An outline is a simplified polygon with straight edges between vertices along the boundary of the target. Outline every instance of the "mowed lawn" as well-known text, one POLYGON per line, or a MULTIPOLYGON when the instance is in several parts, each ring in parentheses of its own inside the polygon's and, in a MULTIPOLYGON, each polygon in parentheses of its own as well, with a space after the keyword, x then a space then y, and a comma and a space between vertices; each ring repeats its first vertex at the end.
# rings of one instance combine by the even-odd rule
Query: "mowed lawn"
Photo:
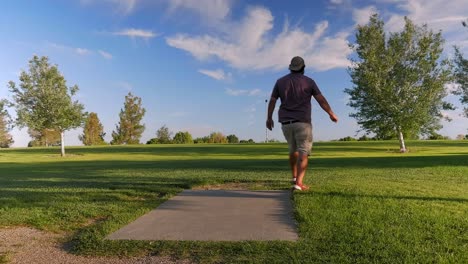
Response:
POLYGON ((13 226, 29 226, 49 231, 65 233, 73 251, 78 254, 99 255, 125 255, 158 254, 190 259, 202 263, 387 263, 468 263, 468 141, 407 141, 411 153, 397 154, 398 143, 394 141, 383 142, 315 142, 305 182, 311 186, 311 191, 295 193, 292 197, 300 236, 299 242, 183 242, 107 241, 104 237, 142 215, 182 190, 199 186, 229 183, 239 183, 252 189, 290 189, 290 175, 287 159, 287 146, 282 144, 222 145, 151 145, 86 147, 68 147, 66 158, 59 158, 59 148, 0 149, 0 227, 13 226))

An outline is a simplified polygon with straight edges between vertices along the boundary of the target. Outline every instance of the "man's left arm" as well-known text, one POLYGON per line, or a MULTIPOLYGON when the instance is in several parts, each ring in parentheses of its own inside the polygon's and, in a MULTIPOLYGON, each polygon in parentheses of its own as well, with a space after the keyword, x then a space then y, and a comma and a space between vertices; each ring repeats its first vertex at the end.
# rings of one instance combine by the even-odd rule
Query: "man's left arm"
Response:
POLYGON ((323 110, 328 113, 331 120, 336 123, 337 121, 338 123, 338 118, 334 113, 331 108, 326 99, 322 94, 316 94, 318 95, 314 95, 314 97, 317 101, 323 110))

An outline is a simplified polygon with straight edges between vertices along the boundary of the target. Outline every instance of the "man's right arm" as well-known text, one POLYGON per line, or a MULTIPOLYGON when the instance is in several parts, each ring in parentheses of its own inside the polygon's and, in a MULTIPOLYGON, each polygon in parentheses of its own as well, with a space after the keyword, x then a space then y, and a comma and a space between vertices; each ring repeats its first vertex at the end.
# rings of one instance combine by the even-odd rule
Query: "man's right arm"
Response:
POLYGON ((338 118, 334 113, 331 108, 326 99, 322 94, 317 94, 319 95, 315 95, 314 97, 317 101, 323 110, 328 113, 330 118, 333 122, 337 122, 338 120, 338 118))
POLYGON ((273 97, 271 97, 268 105, 268 109, 266 125, 269 130, 272 130, 273 126, 274 128, 274 123, 272 117, 276 103, 277 99, 273 97))

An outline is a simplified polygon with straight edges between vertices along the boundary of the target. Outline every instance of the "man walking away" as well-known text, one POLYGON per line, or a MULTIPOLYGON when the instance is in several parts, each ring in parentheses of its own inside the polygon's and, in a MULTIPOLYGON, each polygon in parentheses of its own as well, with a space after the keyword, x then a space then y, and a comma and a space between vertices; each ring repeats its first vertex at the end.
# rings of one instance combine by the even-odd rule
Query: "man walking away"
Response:
POLYGON ((293 189, 301 191, 310 189, 309 187, 303 184, 303 181, 308 164, 308 157, 311 151, 313 138, 312 134, 311 113, 311 96, 315 98, 323 110, 328 113, 330 118, 333 122, 337 122, 338 118, 333 112, 327 101, 317 86, 314 80, 304 75, 305 63, 301 57, 295 56, 291 61, 289 67, 290 73, 277 80, 272 92, 268 108, 268 114, 266 123, 266 127, 270 130, 275 126, 272 117, 277 99, 281 98, 281 104, 278 113, 278 120, 282 125, 282 131, 288 143, 289 153, 289 160, 293 178, 292 181, 294 185, 293 189))

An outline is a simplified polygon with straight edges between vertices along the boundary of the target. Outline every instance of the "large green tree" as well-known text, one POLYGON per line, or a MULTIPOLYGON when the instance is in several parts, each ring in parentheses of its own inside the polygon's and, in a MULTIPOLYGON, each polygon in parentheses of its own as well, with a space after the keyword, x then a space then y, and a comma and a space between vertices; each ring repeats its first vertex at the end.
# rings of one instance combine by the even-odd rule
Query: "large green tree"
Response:
POLYGON ((145 129, 145 125, 141 123, 146 111, 142 106, 142 101, 140 97, 134 96, 130 91, 125 97, 124 108, 120 112, 119 116, 120 120, 118 125, 116 125, 116 130, 112 132, 112 138, 111 144, 139 144, 141 136, 145 129))
POLYGON ((14 105, 16 109, 17 115, 16 122, 20 128, 26 126, 35 131, 41 131, 45 129, 49 129, 59 131, 61 135, 61 155, 65 156, 64 132, 81 126, 85 116, 83 105, 77 101, 73 101, 72 98, 78 90, 78 86, 68 87, 65 79, 58 69, 57 65, 51 65, 48 58, 44 56, 42 57, 34 56, 29 62, 29 71, 22 71, 19 78, 20 82, 19 87, 12 81, 8 82, 10 90, 13 94, 14 105))
POLYGON ((96 145, 101 145, 105 143, 104 139, 105 133, 102 131, 104 130, 103 126, 100 121, 97 114, 93 112, 91 112, 88 116, 85 122, 82 135, 79 135, 79 138, 82 143, 87 146, 96 145))
POLYGON ((12 137, 10 133, 12 120, 7 110, 6 109, 7 101, 3 100, 0 100, 0 148, 9 148, 14 142, 12 137))
POLYGON ((192 135, 188 132, 184 132, 180 131, 176 133, 172 141, 175 144, 193 144, 194 142, 192 138, 192 135))
POLYGON ((456 81, 459 85, 458 89, 454 92, 455 94, 460 95, 460 99, 461 103, 467 105, 464 109, 464 113, 466 117, 468 117, 468 59, 465 59, 462 54, 460 50, 456 47, 455 48, 455 56, 454 60, 455 70, 454 74, 455 78, 456 81))
POLYGON ((451 105, 443 100, 447 94, 443 86, 450 81, 450 71, 449 62, 441 58, 444 42, 440 32, 434 33, 425 26, 416 26, 410 19, 406 18, 404 29, 400 32, 391 33, 387 37, 384 28, 384 23, 376 14, 371 16, 368 25, 357 26, 356 43, 350 46, 356 52, 357 58, 353 59, 349 71, 353 84, 352 88, 345 89, 346 93, 350 95, 349 105, 357 110, 349 116, 356 118, 358 123, 365 132, 376 134, 377 138, 397 137, 400 142, 400 151, 406 152, 405 137, 413 137, 423 134, 427 135, 441 128, 440 122, 442 109, 452 109, 451 105))

